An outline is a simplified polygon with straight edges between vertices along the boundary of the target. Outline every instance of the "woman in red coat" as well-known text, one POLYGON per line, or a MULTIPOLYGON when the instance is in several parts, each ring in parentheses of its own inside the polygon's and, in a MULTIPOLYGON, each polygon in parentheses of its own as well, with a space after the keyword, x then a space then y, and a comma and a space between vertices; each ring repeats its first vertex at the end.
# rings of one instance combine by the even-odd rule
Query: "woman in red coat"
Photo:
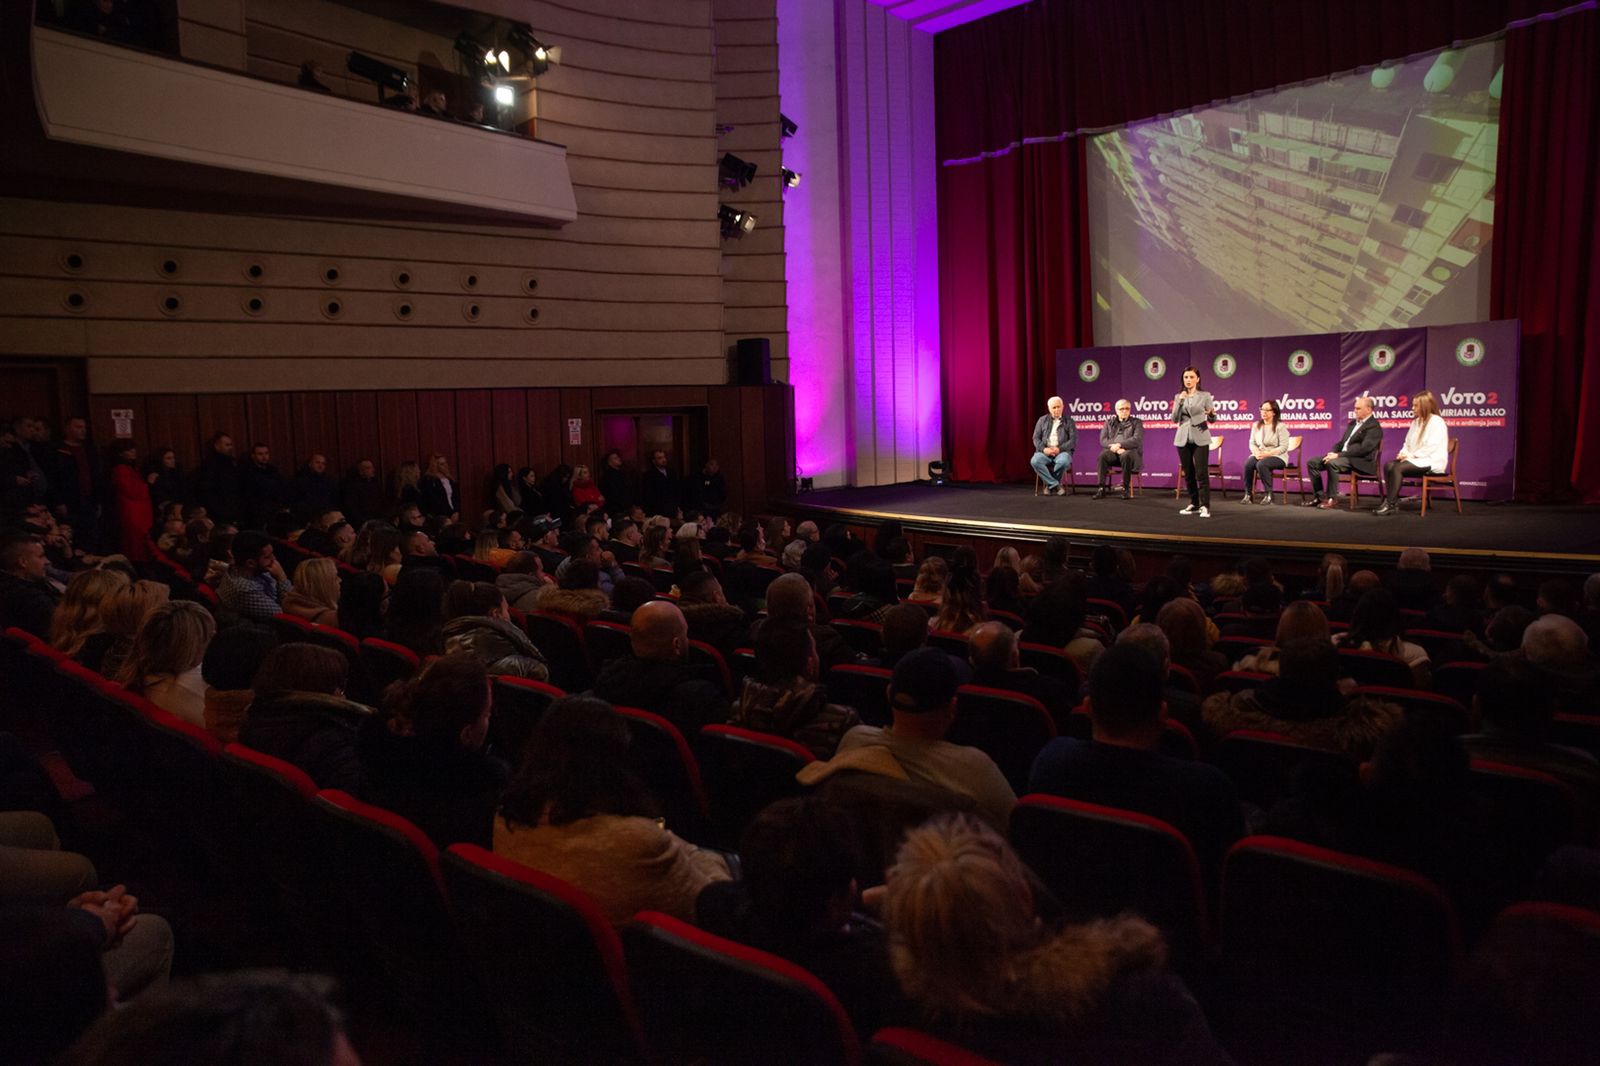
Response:
POLYGON ((111 480, 117 520, 119 544, 124 555, 132 561, 147 561, 150 557, 148 544, 154 519, 152 502, 146 477, 137 470, 137 448, 132 442, 122 442, 117 447, 111 480))

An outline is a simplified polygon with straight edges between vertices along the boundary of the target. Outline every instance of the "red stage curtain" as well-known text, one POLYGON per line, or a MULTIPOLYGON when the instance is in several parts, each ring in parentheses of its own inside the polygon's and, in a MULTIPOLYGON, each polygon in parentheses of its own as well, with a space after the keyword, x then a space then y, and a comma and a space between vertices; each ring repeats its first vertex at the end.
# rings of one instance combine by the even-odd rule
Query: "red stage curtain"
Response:
POLYGON ((1516 482, 1518 499, 1600 501, 1600 235, 1600 13, 1593 10, 1512 29, 1507 34, 1498 153, 1491 293, 1494 318, 1521 318, 1523 332, 1519 458, 1516 482))
MULTIPOLYGON (((946 456, 961 481, 1026 480, 1029 431, 1046 398, 1055 348, 1092 344, 1083 146, 1064 133, 1115 125, 1427 50, 1496 32, 1515 19, 1563 8, 1563 0, 1359 0, 1340 4, 1309 0, 1038 0, 939 35, 935 41, 938 155, 942 162, 997 153, 971 165, 940 166, 940 274, 946 456)), ((1556 79, 1531 55, 1519 72, 1508 54, 1502 115, 1501 176, 1532 163, 1505 154, 1519 125, 1510 85, 1521 78, 1554 98, 1560 85, 1585 98, 1586 128, 1571 120, 1537 134, 1546 168, 1568 175, 1555 202, 1530 189, 1527 202, 1498 211, 1496 225, 1545 255, 1549 234, 1560 233, 1580 252, 1594 247, 1593 231, 1574 225, 1600 194, 1594 167, 1592 46, 1583 70, 1556 79), (1579 129, 1585 167, 1570 156, 1579 129)), ((1531 278, 1514 301, 1502 294, 1501 237, 1495 239, 1496 312, 1538 321, 1540 301, 1564 310, 1567 363, 1530 367, 1542 357, 1532 339, 1524 360, 1523 410, 1547 411, 1558 394, 1571 406, 1571 428, 1600 431, 1600 396, 1580 411, 1579 370, 1600 358, 1600 349, 1575 334, 1596 270, 1560 267, 1561 286, 1531 278)), ((1570 450, 1562 437, 1554 449, 1542 419, 1526 419, 1519 493, 1543 497, 1566 484, 1529 482, 1530 456, 1570 450)), ((1573 461, 1586 494, 1600 490, 1599 439, 1573 461)), ((1565 24, 1590 15, 1565 18, 1542 32, 1559 37, 1565 24)), ((1553 123, 1553 116, 1529 114, 1521 122, 1553 123)))
POLYGON ((974 481, 1014 480, 1027 472, 1032 449, 1029 433, 1033 418, 1042 413, 1052 381, 1055 350, 1089 344, 1090 294, 1083 138, 1073 138, 1066 142, 1032 145, 980 165, 944 169, 939 186, 941 344, 945 453, 957 478, 974 481))

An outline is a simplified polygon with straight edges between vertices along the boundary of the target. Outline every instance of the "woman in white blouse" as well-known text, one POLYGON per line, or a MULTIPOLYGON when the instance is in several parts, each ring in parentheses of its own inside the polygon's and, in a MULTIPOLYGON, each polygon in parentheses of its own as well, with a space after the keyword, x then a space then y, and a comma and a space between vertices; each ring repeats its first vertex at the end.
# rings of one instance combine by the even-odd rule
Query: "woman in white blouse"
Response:
POLYGON ((1421 390, 1415 394, 1412 405, 1413 419, 1401 450, 1395 459, 1385 464, 1386 498, 1373 513, 1379 515, 1399 514, 1398 500, 1402 481, 1405 477, 1445 473, 1448 469, 1448 432, 1444 419, 1440 416, 1437 401, 1429 390, 1421 390))
POLYGON ((1259 417, 1252 429, 1249 443, 1251 455, 1245 461, 1243 469, 1244 493, 1241 503, 1255 503, 1270 504, 1273 472, 1284 468, 1290 444, 1288 430, 1281 424, 1278 400, 1268 399, 1261 404, 1259 417), (1252 497, 1253 485, 1259 471, 1264 491, 1259 498, 1252 497))

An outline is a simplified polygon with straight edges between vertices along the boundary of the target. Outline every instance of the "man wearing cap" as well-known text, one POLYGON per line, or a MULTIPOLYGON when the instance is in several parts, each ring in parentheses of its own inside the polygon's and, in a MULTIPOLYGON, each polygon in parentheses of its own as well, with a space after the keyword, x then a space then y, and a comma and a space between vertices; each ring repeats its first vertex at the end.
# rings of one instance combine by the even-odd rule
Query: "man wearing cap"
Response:
POLYGON ((961 682, 959 662, 937 648, 922 648, 907 654, 896 666, 888 689, 893 723, 887 728, 860 725, 847 732, 839 744, 838 754, 874 746, 887 750, 911 780, 931 784, 973 798, 979 815, 1003 833, 1017 800, 1007 780, 989 756, 976 748, 949 743, 943 739, 956 717, 956 692, 961 682))

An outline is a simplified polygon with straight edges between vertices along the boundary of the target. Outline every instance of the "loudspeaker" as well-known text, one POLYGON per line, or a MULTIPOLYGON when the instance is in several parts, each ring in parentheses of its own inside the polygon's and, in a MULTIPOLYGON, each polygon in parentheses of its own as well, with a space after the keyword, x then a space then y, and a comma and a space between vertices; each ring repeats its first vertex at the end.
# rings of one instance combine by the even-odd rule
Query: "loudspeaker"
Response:
POLYGON ((733 382, 739 385, 771 385, 770 352, 770 340, 766 338, 744 338, 737 341, 734 350, 733 382))

